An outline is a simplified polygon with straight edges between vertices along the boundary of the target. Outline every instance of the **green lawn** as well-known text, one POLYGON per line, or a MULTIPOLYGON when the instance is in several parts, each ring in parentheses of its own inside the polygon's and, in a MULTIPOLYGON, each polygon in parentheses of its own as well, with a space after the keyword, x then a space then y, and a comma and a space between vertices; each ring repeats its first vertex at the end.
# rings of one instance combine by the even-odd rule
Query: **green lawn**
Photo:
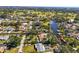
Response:
POLYGON ((13 48, 9 50, 4 51, 6 52, 4 53, 17 53, 18 52, 18 48, 13 48))
POLYGON ((32 46, 25 46, 23 49, 24 54, 25 53, 30 53, 28 52, 32 53, 35 53, 37 51, 34 49, 34 45, 30 45, 32 46))

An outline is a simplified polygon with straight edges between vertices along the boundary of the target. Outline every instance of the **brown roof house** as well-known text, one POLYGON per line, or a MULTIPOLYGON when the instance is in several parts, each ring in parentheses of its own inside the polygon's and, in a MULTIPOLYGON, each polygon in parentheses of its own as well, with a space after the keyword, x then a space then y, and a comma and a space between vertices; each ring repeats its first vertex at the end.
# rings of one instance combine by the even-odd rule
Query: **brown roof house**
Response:
POLYGON ((38 35, 40 41, 44 40, 44 38, 47 38, 47 33, 42 32, 41 31, 38 35))

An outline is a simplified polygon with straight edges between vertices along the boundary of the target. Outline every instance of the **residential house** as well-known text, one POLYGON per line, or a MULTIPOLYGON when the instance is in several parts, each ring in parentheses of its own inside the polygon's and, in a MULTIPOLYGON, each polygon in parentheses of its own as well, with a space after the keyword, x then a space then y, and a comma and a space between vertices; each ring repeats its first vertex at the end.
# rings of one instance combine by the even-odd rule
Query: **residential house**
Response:
POLYGON ((44 40, 44 38, 47 38, 47 33, 40 32, 38 35, 40 41, 44 40))
POLYGON ((35 43, 35 47, 37 51, 38 52, 44 52, 45 50, 45 48, 43 44, 41 43, 37 43, 36 45, 35 43))
POLYGON ((0 53, 4 53, 4 52, 7 48, 8 47, 3 44, 0 44, 0 53))
POLYGON ((23 31, 27 31, 27 26, 29 25, 25 22, 26 23, 22 23, 22 25, 20 29, 23 31))

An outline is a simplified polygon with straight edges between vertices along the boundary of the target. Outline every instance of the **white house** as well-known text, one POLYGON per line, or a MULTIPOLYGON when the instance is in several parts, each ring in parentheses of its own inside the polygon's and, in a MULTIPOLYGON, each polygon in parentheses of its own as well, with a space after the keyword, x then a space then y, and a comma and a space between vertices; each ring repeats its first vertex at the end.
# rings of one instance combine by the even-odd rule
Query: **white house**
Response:
POLYGON ((69 22, 74 22, 74 19, 70 19, 69 22))
POLYGON ((39 43, 35 44, 35 46, 36 50, 37 48, 37 52, 44 52, 45 50, 45 48, 43 44, 42 43, 39 43))
POLYGON ((9 37, 9 35, 0 35, 0 40, 7 40, 9 37))

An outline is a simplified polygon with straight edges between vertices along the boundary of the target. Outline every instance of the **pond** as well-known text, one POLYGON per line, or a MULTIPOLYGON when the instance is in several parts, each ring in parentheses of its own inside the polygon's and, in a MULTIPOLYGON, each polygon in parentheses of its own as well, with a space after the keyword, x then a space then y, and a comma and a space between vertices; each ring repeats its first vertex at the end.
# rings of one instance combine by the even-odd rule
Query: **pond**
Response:
POLYGON ((51 20, 50 23, 50 27, 52 31, 56 34, 59 32, 57 31, 58 29, 58 25, 56 21, 55 20, 51 20))

